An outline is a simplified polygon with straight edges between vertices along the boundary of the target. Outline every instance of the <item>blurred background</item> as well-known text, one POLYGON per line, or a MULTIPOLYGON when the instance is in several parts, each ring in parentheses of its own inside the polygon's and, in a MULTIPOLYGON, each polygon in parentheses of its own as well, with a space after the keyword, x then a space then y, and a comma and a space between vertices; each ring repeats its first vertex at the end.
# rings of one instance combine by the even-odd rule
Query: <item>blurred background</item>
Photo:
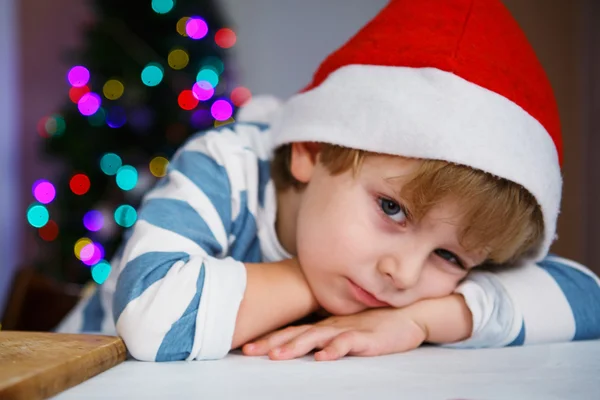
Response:
MULTIPOLYGON (((284 99, 303 88, 322 59, 351 36, 386 4, 388 0, 77 0, 0 0, 0 320, 5 328, 48 330, 73 306, 86 282, 102 283, 110 271, 109 261, 124 229, 136 222, 135 208, 143 192, 163 174, 171 154, 193 132, 230 122, 236 108, 254 94, 273 94, 284 99)), ((600 135, 600 4, 598 0, 504 0, 532 43, 551 80, 560 108, 564 141, 564 179, 563 205, 554 252, 582 263, 600 273, 600 135)))

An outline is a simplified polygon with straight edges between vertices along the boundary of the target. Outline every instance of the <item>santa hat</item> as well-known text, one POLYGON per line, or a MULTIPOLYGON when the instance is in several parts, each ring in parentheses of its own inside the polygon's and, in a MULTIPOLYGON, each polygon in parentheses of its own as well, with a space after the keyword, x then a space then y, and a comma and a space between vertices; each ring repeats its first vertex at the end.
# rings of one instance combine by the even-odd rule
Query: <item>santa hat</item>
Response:
POLYGON ((558 111, 549 81, 532 48, 517 23, 499 0, 392 0, 379 14, 338 50, 325 59, 306 88, 283 104, 272 122, 273 148, 287 143, 305 141, 325 142, 380 153, 427 159, 443 160, 479 169, 521 185, 533 194, 541 207, 544 220, 544 241, 525 258, 539 260, 546 255, 554 239, 561 198, 562 181, 560 169, 562 146, 558 111))

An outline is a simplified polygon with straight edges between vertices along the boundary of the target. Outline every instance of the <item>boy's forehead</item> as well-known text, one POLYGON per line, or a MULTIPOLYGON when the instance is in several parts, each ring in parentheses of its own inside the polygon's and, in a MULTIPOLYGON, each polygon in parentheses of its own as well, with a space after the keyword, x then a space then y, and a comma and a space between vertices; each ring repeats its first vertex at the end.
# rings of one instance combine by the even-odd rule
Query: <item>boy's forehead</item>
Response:
POLYGON ((394 179, 400 179, 404 176, 413 172, 421 165, 423 161, 418 159, 399 156, 377 154, 367 157, 364 162, 364 166, 374 172, 378 173, 380 175, 385 179, 393 180, 394 179))

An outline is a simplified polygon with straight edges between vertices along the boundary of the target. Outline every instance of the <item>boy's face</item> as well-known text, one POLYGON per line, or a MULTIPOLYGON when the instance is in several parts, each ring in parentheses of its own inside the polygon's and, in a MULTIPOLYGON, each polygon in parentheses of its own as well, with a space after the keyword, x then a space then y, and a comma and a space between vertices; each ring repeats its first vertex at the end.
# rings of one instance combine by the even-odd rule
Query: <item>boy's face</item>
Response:
MULTIPOLYGON (((445 202, 434 208, 417 224, 407 220, 401 200, 396 194, 400 184, 396 178, 408 174, 418 166, 419 161, 389 156, 368 156, 355 177, 350 170, 334 177, 302 144, 294 144, 291 169, 295 177, 308 184, 304 190, 296 194, 295 227, 288 226, 295 234, 295 238, 289 238, 296 245, 292 252, 297 255, 310 286, 319 303, 329 312, 337 315, 352 314, 368 308, 389 306, 402 307, 421 299, 439 297, 451 294, 458 284, 466 275, 469 269, 484 260, 483 254, 467 254, 458 243, 459 221, 457 204, 445 202)), ((286 227, 278 226, 280 232, 285 232, 286 227)))

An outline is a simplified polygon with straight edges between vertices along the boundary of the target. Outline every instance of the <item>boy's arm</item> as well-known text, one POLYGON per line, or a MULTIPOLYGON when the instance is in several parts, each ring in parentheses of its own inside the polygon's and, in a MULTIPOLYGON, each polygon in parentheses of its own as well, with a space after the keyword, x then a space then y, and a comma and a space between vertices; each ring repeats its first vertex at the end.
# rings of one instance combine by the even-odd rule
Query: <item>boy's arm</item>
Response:
POLYGON ((225 356, 232 345, 274 328, 273 323, 292 321, 304 312, 309 313, 308 286, 288 262, 268 264, 246 264, 225 255, 250 255, 246 259, 260 261, 259 243, 254 239, 256 227, 253 223, 257 205, 248 204, 245 194, 257 189, 258 176, 257 163, 238 147, 245 146, 233 130, 225 129, 219 132, 210 131, 203 136, 192 140, 178 152, 169 165, 168 173, 145 198, 138 212, 138 219, 125 243, 122 257, 111 273, 118 273, 112 312, 117 332, 123 339, 133 357, 140 360, 155 361, 213 359, 225 356), (267 311, 274 317, 271 322, 267 317, 267 311))
POLYGON ((482 271, 474 271, 457 290, 464 298, 472 314, 473 331, 469 339, 446 345, 449 347, 466 348, 496 347, 600 338, 600 284, 598 278, 588 269, 573 261, 554 256, 550 256, 536 264, 532 262, 496 272, 482 271))

